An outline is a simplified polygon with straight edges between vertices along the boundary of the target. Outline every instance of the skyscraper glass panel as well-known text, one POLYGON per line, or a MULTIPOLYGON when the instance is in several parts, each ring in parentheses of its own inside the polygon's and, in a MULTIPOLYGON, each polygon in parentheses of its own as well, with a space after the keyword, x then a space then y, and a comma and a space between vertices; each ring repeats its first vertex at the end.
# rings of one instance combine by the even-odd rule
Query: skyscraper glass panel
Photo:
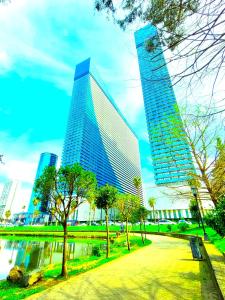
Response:
POLYGON ((0 218, 5 218, 5 212, 9 210, 11 214, 11 218, 15 210, 15 204, 16 206, 15 200, 17 191, 19 186, 19 182, 16 180, 11 180, 7 182, 6 182, 3 188, 2 193, 0 197, 0 218))
POLYGON ((107 183, 116 187, 120 192, 133 193, 137 193, 133 184, 133 178, 136 176, 141 176, 140 169, 139 144, 136 136, 106 90, 101 80, 97 76, 91 65, 89 58, 76 66, 73 91, 66 133, 62 158, 62 165, 70 165, 79 162, 82 167, 95 173, 100 187, 107 183))
MULTIPOLYGON (((58 157, 56 154, 45 152, 40 155, 40 158, 36 174, 35 180, 39 178, 42 174, 45 168, 49 166, 56 166, 58 157)), ((41 212, 45 212, 46 208, 44 204, 40 202, 36 207, 34 206, 33 201, 36 196, 37 198, 37 196, 33 189, 31 196, 29 205, 28 209, 28 213, 29 213, 33 214, 34 210, 40 210, 41 212)))
POLYGON ((171 127, 174 123, 178 124, 182 134, 184 134, 181 118, 177 108, 177 104, 171 81, 162 49, 156 27, 152 25, 148 25, 135 32, 135 37, 142 87, 147 125, 152 156, 155 181, 157 185, 170 184, 184 182, 188 181, 190 171, 193 172, 194 168, 189 147, 185 140, 176 135, 171 127), (155 47, 154 51, 147 51, 147 44, 150 38, 153 39, 155 47))

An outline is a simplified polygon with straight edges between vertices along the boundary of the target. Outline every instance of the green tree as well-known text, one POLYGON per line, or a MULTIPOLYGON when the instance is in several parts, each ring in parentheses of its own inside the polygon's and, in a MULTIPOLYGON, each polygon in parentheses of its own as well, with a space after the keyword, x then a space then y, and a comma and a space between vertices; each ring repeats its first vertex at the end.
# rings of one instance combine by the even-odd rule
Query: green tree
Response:
POLYGON ((140 206, 140 202, 138 197, 134 195, 130 194, 119 194, 117 198, 116 205, 119 211, 121 220, 126 222, 126 231, 127 245, 129 252, 130 250, 130 243, 129 236, 128 223, 130 220, 132 216, 132 215, 135 211, 140 206))
MULTIPOLYGON (((34 212, 35 212, 36 208, 40 201, 41 200, 37 197, 36 196, 33 200, 33 204, 35 208, 34 212)), ((35 214, 33 213, 33 218, 32 223, 33 223, 35 218, 35 214)))
MULTIPOLYGON (((203 218, 204 215, 204 211, 200 195, 199 190, 201 188, 201 184, 200 181, 196 175, 197 174, 193 174, 191 175, 192 177, 188 179, 188 184, 192 190, 194 187, 197 193, 197 197, 196 199, 197 203, 195 203, 199 205, 199 207, 200 211, 199 212, 203 218)), ((191 196, 192 198, 192 195, 191 196)))
POLYGON ((217 147, 216 145, 217 151, 217 155, 215 161, 215 163, 212 170, 212 177, 211 181, 212 189, 214 193, 216 198, 219 200, 225 196, 225 145, 219 137, 217 140, 217 147))
POLYGON ((148 199, 148 203, 151 208, 152 208, 153 212, 154 220, 156 224, 155 208, 156 202, 156 198, 155 197, 151 197, 148 199))
POLYGON ((194 220, 198 223, 199 229, 200 227, 200 215, 199 215, 200 213, 198 207, 198 206, 195 199, 194 198, 190 200, 189 208, 193 219, 194 220))
POLYGON ((9 210, 8 209, 5 213, 6 220, 10 220, 9 219, 11 215, 11 211, 9 210))
POLYGON ((91 216, 92 210, 94 213, 95 209, 95 203, 96 191, 92 190, 94 191, 89 192, 87 196, 87 201, 89 204, 89 225, 91 225, 91 216))
POLYGON ((33 214, 34 218, 36 218, 40 215, 40 211, 36 209, 35 209, 33 214))
MULTIPOLYGON (((149 213, 149 212, 144 206, 140 206, 135 210, 134 214, 134 218, 140 222, 140 228, 142 240, 142 241, 144 245, 144 241, 143 228, 145 232, 146 230, 145 225, 145 221, 147 220, 149 213), (144 225, 144 228, 141 226, 144 225)), ((145 234, 145 238, 146 240, 146 236, 145 234)))
POLYGON ((67 258, 67 221, 69 217, 84 201, 90 191, 96 188, 96 177, 92 172, 84 170, 79 164, 75 164, 71 166, 60 167, 58 171, 54 166, 45 168, 43 173, 35 182, 35 191, 39 196, 40 200, 48 205, 46 208, 48 212, 50 212, 63 227, 64 232, 63 243, 63 252, 62 263, 61 276, 67 277, 67 266, 66 262, 67 258))
MULTIPOLYGON (((189 172, 189 180, 196 182, 199 193, 199 200, 207 200, 211 200, 216 205, 218 200, 216 192, 213 188, 212 181, 213 177, 212 176, 214 167, 217 160, 218 154, 216 143, 218 139, 218 135, 221 134, 221 124, 217 120, 215 114, 206 118, 202 118, 201 116, 205 110, 202 106, 196 106, 192 109, 194 113, 190 113, 186 108, 182 113, 182 123, 181 121, 179 109, 177 105, 175 107, 176 114, 167 117, 166 121, 160 123, 154 130, 159 130, 161 126, 165 127, 168 133, 165 142, 172 148, 171 141, 176 140, 190 149, 196 168, 189 172)), ((171 156, 172 156, 175 162, 180 160, 180 154, 173 151, 171 156)), ((201 201, 199 202, 202 211, 202 206, 201 201)), ((189 198, 190 194, 185 195, 189 198)), ((150 133, 154 135, 154 132, 150 133)))
POLYGON ((106 258, 110 257, 109 256, 110 249, 109 238, 109 227, 108 223, 109 219, 109 209, 114 207, 117 199, 117 194, 118 192, 116 188, 107 184, 98 189, 97 192, 95 200, 95 203, 98 209, 103 209, 105 212, 106 229, 107 235, 107 241, 106 258))
POLYGON ((138 197, 139 197, 140 201, 141 204, 141 185, 142 187, 141 177, 136 176, 136 177, 133 178, 133 184, 136 189, 138 197))
POLYGON ((214 210, 207 214, 205 218, 206 224, 213 228, 215 231, 223 237, 225 236, 225 198, 221 198, 214 210))

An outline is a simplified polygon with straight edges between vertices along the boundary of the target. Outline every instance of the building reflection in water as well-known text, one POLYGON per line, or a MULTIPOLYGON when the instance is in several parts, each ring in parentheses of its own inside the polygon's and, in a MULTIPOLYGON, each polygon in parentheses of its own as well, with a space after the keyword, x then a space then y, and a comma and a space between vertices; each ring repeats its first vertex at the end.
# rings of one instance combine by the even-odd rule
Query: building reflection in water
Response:
MULTIPOLYGON (((62 257, 63 243, 55 241, 51 242, 47 241, 41 241, 33 240, 29 241, 19 240, 10 240, 0 239, 0 280, 6 278, 11 268, 16 265, 19 266, 24 267, 27 271, 31 271, 50 264, 61 263, 62 257)), ((95 244, 94 242, 82 242, 78 242, 68 243, 68 260, 84 256, 88 256, 92 254, 92 249, 95 244)))

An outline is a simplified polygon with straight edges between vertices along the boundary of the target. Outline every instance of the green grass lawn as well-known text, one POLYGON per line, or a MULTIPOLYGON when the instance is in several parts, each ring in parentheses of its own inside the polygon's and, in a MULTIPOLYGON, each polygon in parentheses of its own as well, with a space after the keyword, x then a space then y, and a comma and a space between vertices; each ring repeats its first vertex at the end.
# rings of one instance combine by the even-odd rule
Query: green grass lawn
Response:
MULTIPOLYGON (((0 299, 5 300, 15 300, 23 299, 33 294, 40 292, 45 289, 49 287, 62 281, 64 279, 57 277, 60 273, 61 269, 61 264, 56 264, 47 266, 44 270, 44 277, 42 281, 29 288, 22 288, 15 284, 10 283, 6 281, 0 281, 0 299)), ((102 249, 100 252, 101 256, 87 256, 78 258, 68 261, 68 270, 69 276, 73 276, 82 273, 106 263, 129 253, 125 244, 126 239, 125 235, 122 235, 118 238, 117 238, 111 246, 110 256, 107 260, 102 249)), ((131 246, 131 252, 135 251, 141 247, 151 244, 152 241, 146 240, 144 245, 143 245, 140 237, 130 236, 131 246)))

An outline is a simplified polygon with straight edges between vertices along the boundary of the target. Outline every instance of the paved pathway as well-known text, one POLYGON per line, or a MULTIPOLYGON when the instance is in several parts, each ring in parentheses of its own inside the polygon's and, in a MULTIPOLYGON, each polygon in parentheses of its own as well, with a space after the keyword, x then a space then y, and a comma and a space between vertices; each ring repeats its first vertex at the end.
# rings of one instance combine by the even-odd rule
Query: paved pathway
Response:
POLYGON ((115 260, 83 274, 78 275, 43 292, 27 298, 34 300, 62 300, 66 299, 89 300, 99 299, 116 300, 142 300, 146 299, 153 300, 178 300, 218 299, 215 293, 215 290, 210 278, 204 274, 208 274, 206 263, 204 262, 193 261, 190 248, 188 242, 184 240, 167 237, 153 235, 148 237, 154 242, 149 246, 145 247, 130 254, 115 260))

